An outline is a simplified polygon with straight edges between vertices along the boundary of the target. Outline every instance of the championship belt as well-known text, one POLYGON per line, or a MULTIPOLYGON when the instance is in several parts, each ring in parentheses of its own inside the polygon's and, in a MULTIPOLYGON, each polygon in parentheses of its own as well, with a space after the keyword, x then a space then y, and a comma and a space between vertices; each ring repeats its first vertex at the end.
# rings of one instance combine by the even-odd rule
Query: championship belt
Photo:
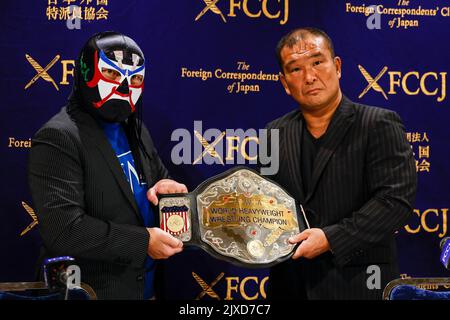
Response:
POLYGON ((195 190, 189 193, 160 195, 159 206, 160 228, 187 244, 200 247, 214 257, 242 267, 266 268, 279 263, 291 257, 297 245, 288 243, 289 238, 309 227, 303 208, 280 186, 274 182, 260 175, 254 170, 240 166, 213 177, 200 184, 195 190))

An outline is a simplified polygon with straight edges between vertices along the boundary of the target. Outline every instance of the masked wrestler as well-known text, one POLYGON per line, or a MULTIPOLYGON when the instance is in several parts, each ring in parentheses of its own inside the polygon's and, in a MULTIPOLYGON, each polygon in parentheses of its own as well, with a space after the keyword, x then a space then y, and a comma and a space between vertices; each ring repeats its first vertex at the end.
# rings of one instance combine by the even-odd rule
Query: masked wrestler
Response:
POLYGON ((158 228, 156 210, 157 194, 187 192, 185 185, 170 180, 168 172, 158 155, 148 131, 141 119, 143 93, 145 77, 145 58, 140 48, 130 37, 114 32, 102 32, 91 37, 83 47, 76 62, 74 84, 68 103, 37 132, 33 139, 28 168, 29 184, 43 242, 40 259, 65 255, 73 256, 81 270, 81 281, 91 286, 100 299, 148 299, 158 297, 158 259, 165 259, 182 251, 182 242, 158 228))

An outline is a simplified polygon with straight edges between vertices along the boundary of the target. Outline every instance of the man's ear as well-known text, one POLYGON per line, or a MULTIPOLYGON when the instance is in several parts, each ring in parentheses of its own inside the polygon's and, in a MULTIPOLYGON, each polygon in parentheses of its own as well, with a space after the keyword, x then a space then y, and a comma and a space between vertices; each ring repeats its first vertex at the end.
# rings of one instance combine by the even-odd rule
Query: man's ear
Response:
POLYGON ((291 95, 291 93, 289 89, 286 81, 285 76, 284 74, 280 72, 279 74, 280 80, 285 90, 285 92, 289 95, 291 95))
POLYGON ((342 71, 341 73, 342 62, 340 58, 341 57, 336 56, 334 59, 334 63, 336 68, 336 70, 339 80, 341 77, 342 71))

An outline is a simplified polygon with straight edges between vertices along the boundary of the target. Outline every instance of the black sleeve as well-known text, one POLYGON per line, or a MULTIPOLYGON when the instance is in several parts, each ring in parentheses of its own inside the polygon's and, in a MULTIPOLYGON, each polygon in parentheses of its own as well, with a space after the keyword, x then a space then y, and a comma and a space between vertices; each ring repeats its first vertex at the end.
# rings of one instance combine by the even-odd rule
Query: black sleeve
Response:
POLYGON ((405 130, 400 118, 395 112, 386 112, 374 122, 373 128, 370 129, 368 150, 365 161, 367 181, 371 198, 357 211, 352 213, 351 217, 346 218, 335 224, 322 228, 325 234, 338 264, 343 265, 347 263, 357 254, 379 242, 388 236, 392 236, 397 229, 403 226, 412 215, 417 182, 415 163, 411 148, 406 139, 405 130))
POLYGON ((136 266, 142 267, 146 258, 149 239, 148 231, 143 227, 119 224, 92 217, 86 210, 85 205, 84 173, 80 156, 79 145, 76 140, 71 134, 60 129, 50 128, 40 129, 33 140, 29 159, 28 174, 29 184, 36 213, 39 221, 40 231, 45 246, 52 255, 68 255, 81 258, 136 266))

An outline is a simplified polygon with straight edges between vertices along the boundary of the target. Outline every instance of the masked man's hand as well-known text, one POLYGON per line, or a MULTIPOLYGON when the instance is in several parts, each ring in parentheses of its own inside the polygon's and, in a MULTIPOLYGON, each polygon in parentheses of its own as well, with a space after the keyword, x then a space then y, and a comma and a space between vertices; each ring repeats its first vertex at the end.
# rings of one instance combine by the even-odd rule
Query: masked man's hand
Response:
POLYGON ((182 251, 183 249, 183 243, 168 233, 164 231, 159 228, 146 228, 149 233, 150 237, 147 253, 151 258, 156 259, 166 259, 173 255, 182 251))
POLYGON ((150 202, 156 206, 158 203, 158 199, 157 195, 160 194, 183 193, 187 193, 188 191, 186 186, 173 180, 167 179, 163 179, 159 181, 153 186, 153 187, 149 189, 147 193, 147 197, 150 202))

